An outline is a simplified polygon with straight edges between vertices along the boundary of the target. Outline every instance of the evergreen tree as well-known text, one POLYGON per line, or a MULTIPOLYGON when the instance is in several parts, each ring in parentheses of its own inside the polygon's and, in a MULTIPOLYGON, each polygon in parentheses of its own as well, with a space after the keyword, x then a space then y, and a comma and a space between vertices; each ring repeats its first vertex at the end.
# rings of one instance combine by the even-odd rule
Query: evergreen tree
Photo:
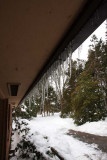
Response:
POLYGON ((71 97, 72 101, 73 113, 73 117, 77 125, 80 125, 88 121, 90 122, 93 121, 97 121, 101 119, 104 119, 105 116, 107 116, 107 112, 104 106, 103 94, 102 93, 100 88, 98 84, 98 81, 95 81, 91 75, 86 72, 84 72, 79 76, 75 91, 73 92, 71 97))
POLYGON ((33 96, 30 98, 25 100, 24 105, 25 106, 26 106, 25 110, 27 111, 25 111, 26 117, 24 118, 30 118, 38 116, 37 115, 37 106, 35 102, 34 96, 33 96))
POLYGON ((52 86, 49 86, 48 89, 48 94, 46 91, 45 96, 45 110, 47 113, 47 115, 50 115, 50 113, 54 114, 54 112, 58 112, 59 111, 58 106, 57 100, 57 96, 52 86))
POLYGON ((107 46, 100 38, 99 42, 97 38, 94 34, 91 40, 92 44, 90 46, 88 60, 85 67, 85 70, 94 77, 94 79, 98 81, 99 86, 101 87, 101 91, 102 91, 105 104, 105 105, 107 109, 107 46))
POLYGON ((38 109, 37 103, 36 105, 33 95, 31 99, 26 99, 24 103, 24 104, 21 105, 14 109, 15 111, 13 113, 13 117, 21 117, 23 119, 28 119, 34 117, 38 116, 37 115, 38 109))
POLYGON ((68 68, 68 72, 66 72, 66 74, 67 78, 64 86, 63 101, 64 102, 63 105, 63 109, 61 117, 65 117, 65 114, 68 115, 72 112, 72 107, 71 94, 73 93, 75 89, 78 76, 80 75, 83 70, 82 62, 80 60, 79 67, 77 61, 73 61, 72 59, 71 65, 72 63, 71 68, 71 72, 72 74, 70 78, 70 68, 68 68))

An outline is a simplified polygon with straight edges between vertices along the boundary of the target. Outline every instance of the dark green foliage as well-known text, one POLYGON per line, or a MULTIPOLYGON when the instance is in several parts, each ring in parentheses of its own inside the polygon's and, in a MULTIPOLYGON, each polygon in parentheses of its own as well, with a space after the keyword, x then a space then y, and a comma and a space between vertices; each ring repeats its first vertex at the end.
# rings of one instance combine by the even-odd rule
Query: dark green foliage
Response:
POLYGON ((88 55, 88 60, 86 64, 85 69, 88 73, 92 75, 95 80, 97 80, 100 86, 101 90, 102 91, 105 104, 106 107, 107 105, 107 46, 100 38, 99 42, 97 38, 94 34, 92 38, 91 42, 92 40, 92 45, 90 45, 89 56, 88 55))
POLYGON ((107 114, 106 110, 104 106, 104 102, 102 93, 100 87, 98 85, 98 81, 93 80, 93 79, 88 73, 84 72, 79 76, 79 77, 75 91, 73 92, 71 97, 72 101, 73 113, 73 117, 77 125, 80 125, 87 122, 97 121, 101 119, 104 119, 105 116, 107 116, 107 114))
POLYGON ((45 160, 45 159, 41 153, 36 150, 36 148, 33 143, 32 144, 29 140, 23 139, 19 142, 21 143, 18 143, 16 148, 15 149, 16 153, 18 150, 19 154, 18 159, 22 158, 23 159, 38 160, 36 159, 41 160, 45 160))
POLYGON ((25 101, 25 104, 27 108, 26 109, 27 114, 28 112, 27 118, 30 118, 38 116, 37 115, 37 111, 38 109, 36 104, 35 101, 34 97, 32 95, 32 98, 25 101))
POLYGON ((94 34, 91 40, 92 44, 90 46, 88 60, 85 65, 84 70, 81 70, 80 74, 77 76, 76 83, 74 83, 75 88, 71 90, 73 91, 71 94, 71 102, 72 110, 71 117, 74 118, 76 124, 80 125, 83 124, 88 121, 90 122, 93 121, 97 121, 101 119, 104 119, 105 116, 107 116, 107 112, 106 108, 107 104, 107 46, 100 38, 99 42, 97 38, 94 34))
POLYGON ((22 104, 20 107, 19 105, 16 109, 15 107, 15 113, 16 117, 20 117, 24 119, 29 119, 30 117, 29 113, 26 107, 26 110, 22 104), (25 111, 22 110, 25 109, 25 111))
POLYGON ((79 61, 79 65, 78 67, 77 61, 73 61, 72 59, 72 63, 71 61, 72 65, 71 72, 72 74, 70 78, 69 68, 68 67, 68 72, 66 72, 67 78, 64 86, 63 97, 62 101, 63 103, 63 107, 61 115, 62 118, 65 118, 69 116, 69 115, 72 111, 72 106, 71 95, 75 89, 76 84, 78 76, 80 75, 83 70, 82 62, 83 63, 85 62, 78 60, 79 61))
POLYGON ((18 107, 13 109, 13 115, 14 119, 16 117, 21 117, 23 119, 29 119, 33 117, 36 117, 37 115, 38 110, 38 106, 36 105, 33 96, 31 100, 26 99, 28 100, 25 100, 24 105, 22 104, 23 105, 19 106, 18 107))
POLYGON ((57 99, 57 96, 52 86, 49 86, 48 90, 48 94, 46 91, 45 96, 45 107, 44 105, 45 109, 45 112, 47 112, 47 115, 51 113, 53 114, 54 112, 58 112, 59 111, 57 99))
POLYGON ((45 159, 42 154, 38 151, 37 152, 36 146, 30 141, 30 137, 33 135, 29 135, 29 128, 27 127, 28 123, 25 123, 27 122, 21 120, 21 122, 17 117, 15 123, 16 125, 14 131, 13 129, 13 134, 17 129, 17 131, 20 136, 21 133, 22 138, 20 142, 17 145, 15 149, 14 155, 13 155, 15 158, 21 160, 19 159, 23 159, 38 160, 36 159, 41 160, 45 160, 45 159))

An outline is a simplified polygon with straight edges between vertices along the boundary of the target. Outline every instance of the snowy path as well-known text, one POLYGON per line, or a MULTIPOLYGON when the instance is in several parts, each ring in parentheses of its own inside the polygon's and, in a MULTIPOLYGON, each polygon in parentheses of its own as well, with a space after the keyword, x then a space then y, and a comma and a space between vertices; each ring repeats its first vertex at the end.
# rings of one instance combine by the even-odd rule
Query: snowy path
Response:
POLYGON ((79 139, 81 141, 85 142, 89 144, 93 144, 93 143, 97 144, 98 148, 104 152, 107 153, 107 136, 101 136, 87 133, 78 131, 73 131, 75 130, 70 129, 68 133, 68 135, 73 135, 73 137, 79 139))
MULTIPOLYGON (((91 160, 89 159, 95 160, 99 160, 99 159, 103 160, 107 160, 107 154, 101 151, 94 148, 97 148, 97 145, 93 144, 87 144, 80 141, 76 139, 71 136, 67 135, 69 129, 82 130, 82 131, 87 129, 88 133, 89 132, 89 129, 91 133, 91 129, 92 127, 92 132, 94 132, 94 131, 103 136, 104 135, 106 135, 107 137, 107 131, 106 129, 107 125, 107 121, 93 122, 92 123, 91 128, 90 127, 91 122, 90 124, 89 122, 89 126, 88 128, 88 124, 83 125, 79 127, 78 128, 75 124, 74 126, 73 120, 69 118, 63 119, 60 118, 58 113, 54 116, 46 117, 42 117, 40 116, 30 121, 29 120, 30 134, 34 133, 32 134, 31 141, 36 145, 38 150, 42 152, 47 158, 49 156, 45 153, 50 150, 50 147, 54 147, 65 159, 66 160, 91 160), (101 124, 103 128, 101 132, 101 130, 101 124), (96 123, 96 128, 95 128, 94 124, 95 125, 94 123, 96 123), (100 131, 99 132, 98 126, 100 127, 100 131), (103 123, 105 124, 102 125, 102 122, 103 123), (93 130, 93 125, 94 127, 94 129, 93 130)), ((59 159, 54 157, 55 158, 51 158, 52 160, 59 159)))

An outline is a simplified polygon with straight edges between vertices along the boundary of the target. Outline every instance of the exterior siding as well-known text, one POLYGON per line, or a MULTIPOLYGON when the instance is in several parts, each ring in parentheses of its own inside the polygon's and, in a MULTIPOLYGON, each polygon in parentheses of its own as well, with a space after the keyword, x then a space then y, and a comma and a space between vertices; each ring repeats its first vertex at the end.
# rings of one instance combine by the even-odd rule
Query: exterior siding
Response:
POLYGON ((12 120, 10 119, 12 119, 11 112, 11 108, 8 104, 8 100, 6 99, 2 100, 0 100, 0 159, 3 160, 8 160, 9 148, 10 144, 11 132, 11 124, 12 120))

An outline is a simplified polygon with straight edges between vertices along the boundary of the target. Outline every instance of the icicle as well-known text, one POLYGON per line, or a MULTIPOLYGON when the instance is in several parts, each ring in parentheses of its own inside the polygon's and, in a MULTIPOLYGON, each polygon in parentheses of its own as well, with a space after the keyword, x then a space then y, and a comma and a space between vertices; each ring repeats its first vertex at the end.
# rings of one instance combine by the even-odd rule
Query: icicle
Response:
POLYGON ((41 113, 43 109, 43 113, 44 111, 44 102, 43 97, 44 95, 43 90, 44 92, 43 87, 43 83, 42 86, 42 90, 41 95, 42 93, 41 100, 41 113))
POLYGON ((46 86, 47 98, 48 100, 48 94, 49 82, 47 78, 46 86))
POLYGON ((80 60, 79 62, 80 59, 80 56, 82 48, 82 43, 78 48, 78 68, 80 64, 80 60))
POLYGON ((63 89, 64 83, 65 71, 65 63, 63 61, 62 68, 62 98, 63 96, 63 89))
POLYGON ((72 43, 69 43, 68 48, 69 61, 69 68, 70 78, 71 76, 71 67, 72 63, 71 65, 72 59, 72 43))
POLYGON ((59 91, 61 94, 61 68, 60 61, 58 61, 58 71, 57 69, 58 73, 58 79, 59 91))
POLYGON ((69 51, 67 47, 66 52, 66 63, 69 68, 69 51))
POLYGON ((70 75, 71 78, 71 69, 72 63, 71 65, 72 55, 72 46, 70 42, 69 44, 60 55, 58 58, 58 60, 56 60, 53 64, 43 76, 35 86, 32 91, 31 91, 27 97, 28 99, 32 99, 32 95, 35 100, 37 95, 38 97, 38 94, 41 98, 41 106, 44 112, 45 96, 45 91, 47 94, 47 99, 48 97, 48 91, 49 85, 54 86, 55 83, 56 89, 57 94, 60 94, 58 93, 59 91, 62 95, 63 97, 63 87, 65 79, 64 80, 65 74, 65 70, 67 70, 69 66, 70 70, 69 71, 70 75))
POLYGON ((72 53, 69 54, 69 60, 70 58, 69 62, 69 66, 70 76, 71 78, 71 67, 72 63, 71 65, 72 61, 72 53))
POLYGON ((45 115, 45 110, 44 106, 45 102, 45 91, 46 83, 46 79, 45 74, 42 79, 42 93, 41 104, 43 109, 44 117, 45 115))
POLYGON ((50 83, 52 87, 52 83, 53 79, 52 81, 53 77, 52 73, 53 75, 52 68, 51 66, 51 70, 50 73, 51 71, 50 79, 50 83))

